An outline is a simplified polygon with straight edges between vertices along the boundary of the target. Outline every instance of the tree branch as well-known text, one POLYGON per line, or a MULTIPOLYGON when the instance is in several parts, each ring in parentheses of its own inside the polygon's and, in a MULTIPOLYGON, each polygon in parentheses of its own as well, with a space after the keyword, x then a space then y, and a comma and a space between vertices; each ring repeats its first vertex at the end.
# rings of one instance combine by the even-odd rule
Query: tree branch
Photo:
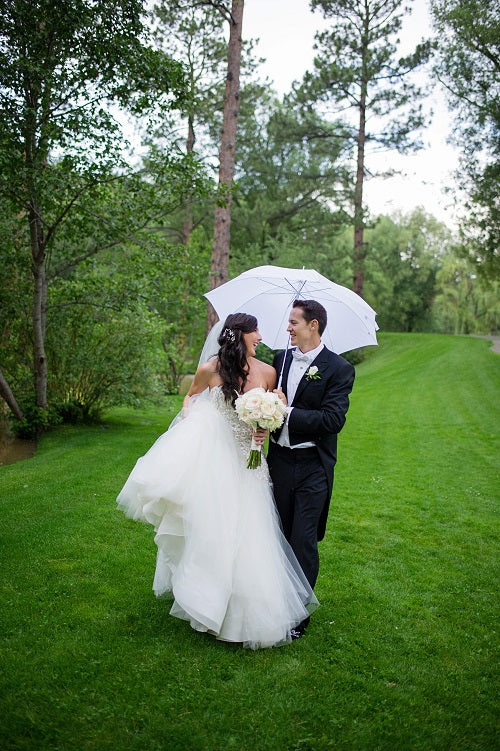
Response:
POLYGON ((7 381, 0 367, 0 397, 2 397, 9 407, 12 413, 20 420, 24 418, 24 415, 17 402, 7 381))
POLYGON ((64 272, 76 266, 80 263, 95 255, 102 250, 108 249, 117 245, 123 242, 123 237, 103 245, 96 245, 89 251, 76 257, 67 263, 54 270, 51 274, 47 274, 47 280, 50 280, 60 275, 64 272))
POLYGON ((86 183, 76 192, 53 223, 53 224, 47 227, 47 233, 45 243, 48 246, 49 240, 54 233, 59 224, 60 224, 81 195, 91 188, 96 186, 109 184, 117 181, 122 180, 127 176, 124 175, 118 175, 103 179, 96 179, 86 183))

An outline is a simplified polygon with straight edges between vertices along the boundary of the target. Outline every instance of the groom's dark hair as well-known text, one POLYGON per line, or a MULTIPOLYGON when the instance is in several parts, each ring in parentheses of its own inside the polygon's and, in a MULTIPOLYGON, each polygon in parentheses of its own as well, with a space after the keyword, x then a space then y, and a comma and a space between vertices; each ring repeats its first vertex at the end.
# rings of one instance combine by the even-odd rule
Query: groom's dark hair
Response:
POLYGON ((314 300, 295 300, 292 305, 292 307, 302 308, 303 316, 307 323, 313 320, 318 320, 318 328, 320 336, 323 334, 327 324, 327 314, 325 308, 318 302, 314 300))

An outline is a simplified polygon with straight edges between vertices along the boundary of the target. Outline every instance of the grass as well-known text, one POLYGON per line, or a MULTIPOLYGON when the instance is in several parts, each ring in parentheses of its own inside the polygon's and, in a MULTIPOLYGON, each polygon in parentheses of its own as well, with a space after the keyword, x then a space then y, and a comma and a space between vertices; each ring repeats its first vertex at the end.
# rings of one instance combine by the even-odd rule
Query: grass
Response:
POLYGON ((151 587, 156 555, 151 528, 128 520, 116 510, 114 500, 134 462, 166 427, 180 403, 173 397, 164 411, 113 410, 108 416, 107 427, 63 428, 43 438, 35 458, 0 468, 2 621, 0 635, 2 674, 1 681, 0 744, 1 750, 100 751, 117 748, 126 751, 329 751, 491 751, 498 746, 496 636, 498 562, 495 512, 498 495, 499 359, 483 340, 461 337, 386 334, 358 370, 347 423, 341 437, 333 503, 316 592, 322 604, 305 638, 286 647, 254 653, 216 641, 168 615, 169 603, 154 598, 151 587))

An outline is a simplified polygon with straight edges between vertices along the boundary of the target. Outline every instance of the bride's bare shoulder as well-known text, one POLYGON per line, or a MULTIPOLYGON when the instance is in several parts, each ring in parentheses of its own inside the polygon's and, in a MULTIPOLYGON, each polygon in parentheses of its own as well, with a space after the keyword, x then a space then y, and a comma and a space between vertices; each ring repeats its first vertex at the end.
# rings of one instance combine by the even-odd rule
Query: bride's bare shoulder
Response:
POLYGON ((198 372, 205 374, 212 374, 217 372, 217 357, 212 357, 207 361, 201 364, 198 368, 198 372))
POLYGON ((250 366, 250 373, 252 382, 269 390, 273 390, 276 386, 276 370, 270 365, 254 358, 253 357, 250 366))
POLYGON ((188 394, 190 396, 201 392, 208 388, 219 384, 221 380, 217 370, 217 358, 215 357, 200 365, 197 369, 188 394))

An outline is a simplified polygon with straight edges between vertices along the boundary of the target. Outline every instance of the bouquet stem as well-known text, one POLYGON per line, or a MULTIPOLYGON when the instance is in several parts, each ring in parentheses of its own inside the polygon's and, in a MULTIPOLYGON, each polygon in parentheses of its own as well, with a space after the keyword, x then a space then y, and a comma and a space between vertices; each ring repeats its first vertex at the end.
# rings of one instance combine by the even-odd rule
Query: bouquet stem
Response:
POLYGON ((258 468, 261 464, 261 451, 262 447, 257 445, 252 436, 251 446, 247 464, 247 468, 252 469, 258 468))

